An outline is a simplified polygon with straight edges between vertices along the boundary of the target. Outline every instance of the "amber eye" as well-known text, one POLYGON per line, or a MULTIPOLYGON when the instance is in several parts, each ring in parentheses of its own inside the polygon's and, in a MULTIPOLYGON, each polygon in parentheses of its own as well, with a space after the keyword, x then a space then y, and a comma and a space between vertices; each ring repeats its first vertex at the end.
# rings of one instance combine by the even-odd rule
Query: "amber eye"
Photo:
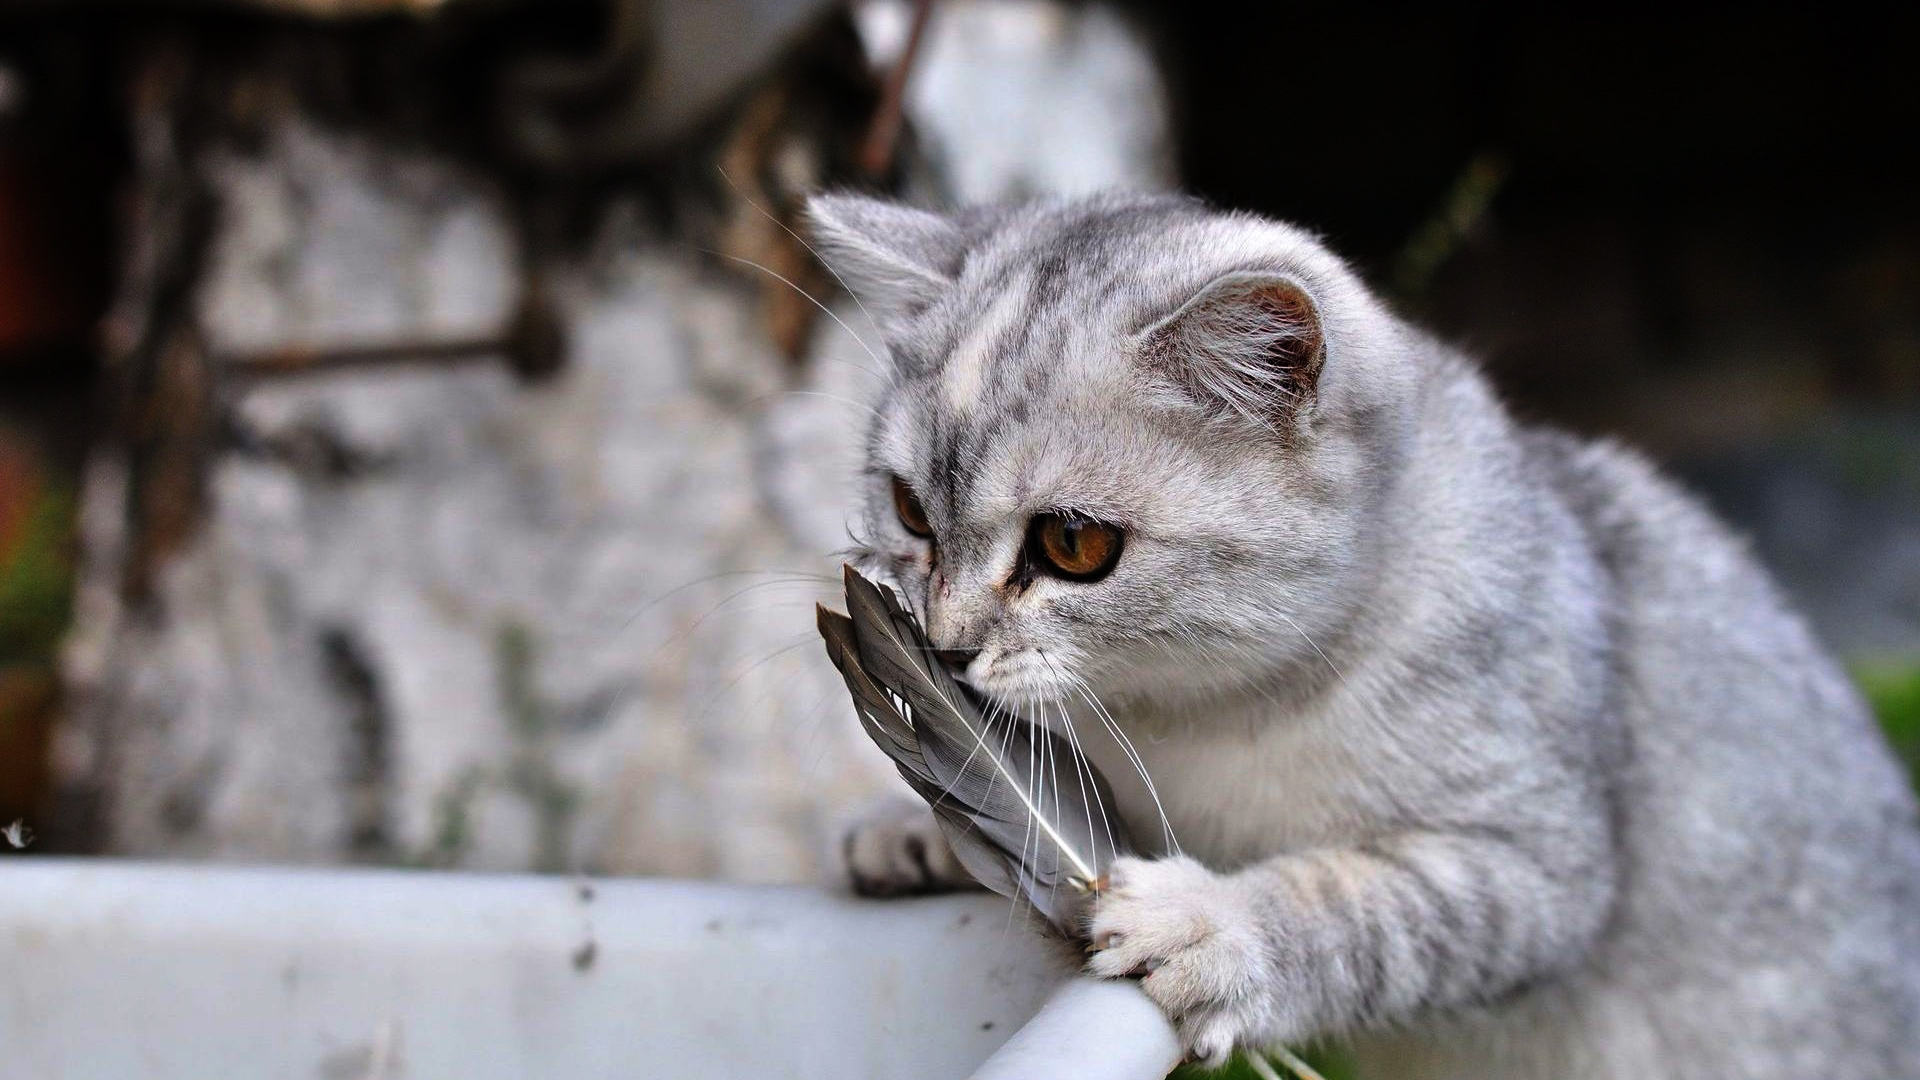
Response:
POLYGON ((933 531, 922 505, 907 483, 896 475, 892 480, 892 492, 897 514, 902 525, 909 533, 922 538, 932 538, 933 531))
POLYGON ((1123 547, 1123 532, 1117 527, 1076 515, 1048 513, 1037 515, 1030 526, 1028 545, 1030 556, 1039 567, 1062 578, 1085 582, 1097 580, 1110 572, 1116 563, 1123 547))

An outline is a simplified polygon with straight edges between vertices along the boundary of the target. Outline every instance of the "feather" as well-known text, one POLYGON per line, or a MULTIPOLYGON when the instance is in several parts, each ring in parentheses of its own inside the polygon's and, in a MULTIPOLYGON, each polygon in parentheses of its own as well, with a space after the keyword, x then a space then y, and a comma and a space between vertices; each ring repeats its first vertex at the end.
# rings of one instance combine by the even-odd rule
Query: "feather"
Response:
POLYGON ((1132 850, 1121 823, 1110 811, 1114 799, 1106 782, 1070 740, 1045 727, 982 708, 980 702, 947 672, 912 616, 890 592, 846 567, 847 616, 820 607, 817 622, 831 660, 844 678, 868 735, 893 759, 905 780, 928 802, 959 861, 984 887, 1027 903, 1063 933, 1080 937, 1083 904, 1104 886, 1106 868, 1116 856, 1132 850))

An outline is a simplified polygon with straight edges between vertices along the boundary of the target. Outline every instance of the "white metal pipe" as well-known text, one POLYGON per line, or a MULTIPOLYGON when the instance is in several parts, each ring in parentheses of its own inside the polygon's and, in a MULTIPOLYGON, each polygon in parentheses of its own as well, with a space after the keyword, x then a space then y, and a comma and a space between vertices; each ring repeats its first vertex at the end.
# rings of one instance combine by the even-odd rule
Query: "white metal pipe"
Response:
POLYGON ((1176 1033, 1159 1007, 1131 980, 1104 981, 1082 976, 1067 980, 1024 1027, 972 1075, 971 1080, 1046 1080, 1067 1075, 1083 1080, 1162 1080, 1183 1057, 1176 1033))
POLYGON ((141 1078, 282 1077, 312 1080, 658 1077, 924 1078, 1077 1076, 1095 1080, 1157 1080, 1176 1055, 1165 1021, 1135 986, 1072 978, 1078 956, 1023 929, 1002 900, 985 895, 871 903, 815 890, 672 882, 361 870, 248 869, 11 857, 0 858, 0 1080, 58 1077, 141 1078), (1030 1017, 1013 1043, 994 1053, 1030 1017))

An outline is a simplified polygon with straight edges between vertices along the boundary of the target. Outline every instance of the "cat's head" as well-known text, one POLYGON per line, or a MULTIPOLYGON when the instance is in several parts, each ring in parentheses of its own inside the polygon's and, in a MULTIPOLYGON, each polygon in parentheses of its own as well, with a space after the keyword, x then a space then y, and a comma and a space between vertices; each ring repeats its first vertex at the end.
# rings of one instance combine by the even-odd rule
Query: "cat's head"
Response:
POLYGON ((1300 230, 1175 199, 1120 196, 940 215, 855 196, 824 196, 810 208, 823 255, 861 300, 884 341, 890 369, 866 444, 857 562, 898 583, 934 642, 972 685, 1003 702, 1074 701, 1086 687, 1108 700, 1248 693, 1327 670, 1315 642, 1337 639, 1372 575, 1377 521, 1408 428, 1414 390, 1400 329, 1341 263, 1300 230))

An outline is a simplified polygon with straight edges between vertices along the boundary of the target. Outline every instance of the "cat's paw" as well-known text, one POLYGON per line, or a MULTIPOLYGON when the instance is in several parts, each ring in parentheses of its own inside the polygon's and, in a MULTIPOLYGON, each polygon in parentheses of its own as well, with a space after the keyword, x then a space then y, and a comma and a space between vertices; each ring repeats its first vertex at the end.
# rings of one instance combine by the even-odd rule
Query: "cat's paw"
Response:
POLYGON ((872 898, 927 894, 977 887, 964 868, 960 865, 926 805, 908 798, 888 797, 870 806, 844 831, 841 848, 845 867, 855 892, 872 898))
POLYGON ((1255 1036, 1271 993, 1269 963, 1258 920, 1237 883, 1182 855, 1156 860, 1121 858, 1110 867, 1108 881, 1089 920, 1090 972, 1101 977, 1139 977, 1142 988, 1173 1020, 1189 1055, 1218 1067, 1239 1046, 1255 1036))

